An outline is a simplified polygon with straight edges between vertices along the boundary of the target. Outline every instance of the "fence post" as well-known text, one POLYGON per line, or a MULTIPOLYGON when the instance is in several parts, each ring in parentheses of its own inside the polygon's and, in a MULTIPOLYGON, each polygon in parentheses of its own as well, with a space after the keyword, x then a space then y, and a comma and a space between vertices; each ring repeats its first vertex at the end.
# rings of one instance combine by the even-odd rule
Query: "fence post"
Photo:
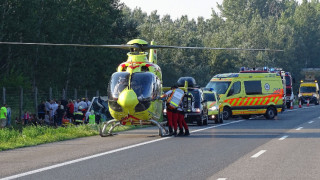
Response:
POLYGON ((4 86, 3 89, 3 104, 6 104, 6 90, 4 86))
POLYGON ((96 91, 96 96, 99 97, 99 90, 96 91))
POLYGON ((18 122, 20 122, 20 125, 18 125, 19 129, 19 132, 22 133, 22 125, 23 121, 22 123, 22 117, 21 119, 22 115, 23 101, 23 89, 21 86, 20 90, 21 88, 20 95, 20 104, 19 113, 18 122))
POLYGON ((35 98, 34 96, 35 100, 35 113, 37 118, 38 114, 38 107, 37 109, 38 105, 38 98, 37 100, 38 93, 38 89, 39 88, 35 87, 35 98))
POLYGON ((50 86, 49 91, 49 99, 52 100, 52 88, 50 86))
POLYGON ((62 99, 65 100, 66 98, 66 94, 65 89, 63 89, 62 94, 62 99))
POLYGON ((77 100, 77 89, 74 89, 74 100, 77 100))

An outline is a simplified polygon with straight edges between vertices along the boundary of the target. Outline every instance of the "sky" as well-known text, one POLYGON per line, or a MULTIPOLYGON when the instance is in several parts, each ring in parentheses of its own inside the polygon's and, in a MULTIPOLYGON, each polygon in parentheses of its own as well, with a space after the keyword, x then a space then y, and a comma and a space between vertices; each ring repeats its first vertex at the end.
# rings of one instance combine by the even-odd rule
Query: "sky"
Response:
MULTIPOLYGON (((211 16, 212 9, 219 13, 219 11, 217 7, 217 3, 222 5, 223 0, 121 0, 119 1, 125 3, 128 7, 132 9, 132 10, 137 7, 141 7, 142 11, 147 13, 149 16, 152 11, 157 10, 157 14, 161 16, 168 14, 172 17, 170 18, 174 20, 178 18, 179 18, 183 15, 188 15, 189 20, 190 19, 194 18, 195 19, 200 16, 204 17, 205 19, 209 19, 211 16)), ((299 3, 303 0, 298 0, 299 3)))
POLYGON ((190 19, 192 18, 196 19, 200 16, 204 17, 205 19, 209 19, 211 16, 212 8, 217 12, 218 12, 217 3, 222 4, 222 0, 120 0, 120 2, 122 2, 126 4, 129 8, 133 9, 136 7, 141 7, 141 8, 143 12, 148 12, 148 16, 152 11, 157 10, 157 14, 161 15, 161 17, 166 14, 168 14, 172 17, 170 18, 175 20, 175 19, 179 18, 183 15, 188 15, 189 20, 190 19))

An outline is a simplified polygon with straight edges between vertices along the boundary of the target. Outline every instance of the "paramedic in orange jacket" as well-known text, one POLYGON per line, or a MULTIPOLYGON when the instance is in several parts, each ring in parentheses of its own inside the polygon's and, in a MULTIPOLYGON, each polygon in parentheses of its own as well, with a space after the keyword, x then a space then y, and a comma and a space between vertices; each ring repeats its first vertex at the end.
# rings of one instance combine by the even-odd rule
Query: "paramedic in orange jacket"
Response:
MULTIPOLYGON (((170 137, 172 135, 177 135, 177 114, 176 110, 172 109, 169 108, 169 104, 168 99, 166 103, 167 116, 169 132, 170 137), (174 133, 173 131, 174 128, 174 133)), ((177 87, 178 86, 172 86, 171 89, 161 96, 161 98, 168 97, 172 94, 177 87)))

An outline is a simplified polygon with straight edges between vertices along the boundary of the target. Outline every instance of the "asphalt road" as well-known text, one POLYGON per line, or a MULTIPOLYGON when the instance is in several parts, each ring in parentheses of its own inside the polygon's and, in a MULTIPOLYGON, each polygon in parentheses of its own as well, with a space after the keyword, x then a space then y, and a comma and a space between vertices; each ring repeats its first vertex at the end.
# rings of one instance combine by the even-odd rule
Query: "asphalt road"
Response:
POLYGON ((320 106, 311 106, 307 108, 288 110, 278 116, 277 120, 267 120, 263 117, 256 117, 249 120, 235 119, 226 121, 221 125, 210 124, 206 126, 189 126, 192 133, 190 137, 171 137, 161 138, 157 136, 158 132, 157 128, 145 128, 121 133, 117 136, 102 138, 98 136, 78 139, 7 151, 0 152, 0 178, 5 179, 110 179, 137 179, 141 180, 160 179, 217 179, 221 180, 228 179, 268 179, 280 180, 291 179, 320 179, 320 106))

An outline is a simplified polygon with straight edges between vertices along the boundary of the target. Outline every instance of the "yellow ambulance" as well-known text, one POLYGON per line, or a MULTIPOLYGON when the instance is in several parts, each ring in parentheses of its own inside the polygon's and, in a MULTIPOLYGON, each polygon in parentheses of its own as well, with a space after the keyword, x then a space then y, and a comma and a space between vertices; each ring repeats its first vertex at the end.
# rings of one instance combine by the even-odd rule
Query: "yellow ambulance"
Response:
POLYGON ((261 72, 257 72, 235 73, 219 74, 214 76, 207 85, 206 88, 212 88, 218 95, 220 99, 219 102, 219 109, 222 115, 222 118, 225 120, 229 119, 232 115, 238 115, 245 119, 249 119, 251 115, 264 115, 268 119, 273 119, 278 113, 282 111, 283 105, 284 91, 282 81, 279 73, 275 73, 261 72))
POLYGON ((306 103, 309 99, 309 103, 314 103, 315 105, 319 105, 319 86, 316 79, 315 81, 311 82, 307 82, 301 81, 298 97, 301 104, 306 103))

